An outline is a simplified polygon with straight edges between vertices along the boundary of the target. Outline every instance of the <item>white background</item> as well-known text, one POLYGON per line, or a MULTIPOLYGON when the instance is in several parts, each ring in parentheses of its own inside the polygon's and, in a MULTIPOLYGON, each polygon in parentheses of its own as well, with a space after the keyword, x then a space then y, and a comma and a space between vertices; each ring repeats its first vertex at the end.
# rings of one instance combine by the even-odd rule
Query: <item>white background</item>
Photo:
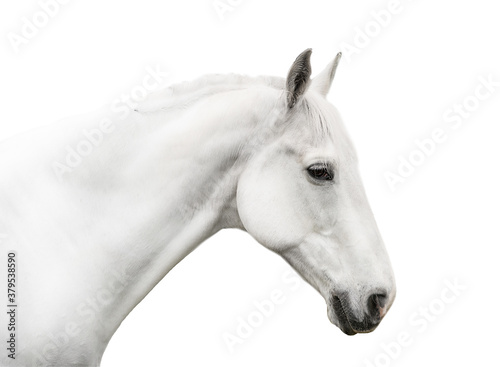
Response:
POLYGON ((373 13, 389 9, 389 1, 249 0, 237 1, 221 20, 210 0, 177 1, 71 0, 16 53, 8 38, 9 33, 21 34, 22 17, 30 19, 41 8, 37 1, 1 2, 0 85, 1 115, 0 138, 102 107, 140 81, 148 65, 158 65, 171 72, 171 83, 211 72, 285 76, 294 58, 307 47, 313 47, 313 73, 319 72, 341 49, 345 53, 328 99, 338 107, 357 147, 365 185, 393 264, 399 291, 391 312, 374 333, 349 337, 328 322, 323 298, 302 281, 297 288, 281 278, 290 271, 287 264, 242 232, 230 230, 217 234, 178 265, 125 320, 106 351, 102 366, 311 366, 458 366, 498 364, 500 292, 498 288, 499 205, 499 159, 500 87, 476 106, 456 130, 442 115, 465 99, 472 105, 480 76, 500 82, 499 11, 494 1, 401 0, 398 10, 377 33, 373 13), (390 171, 397 174, 399 155, 407 159, 417 147, 414 139, 429 139, 435 128, 441 128, 447 136, 409 177, 392 191, 383 175, 390 171), (283 292, 285 300, 231 353, 222 336, 226 332, 237 336, 238 317, 246 320, 256 309, 253 301, 269 300, 274 288, 283 292), (447 304, 439 300, 448 280, 467 286, 447 304), (373 34, 353 55, 343 49, 347 43, 354 47, 358 31, 368 27, 373 34), (399 333, 406 333, 412 341, 401 347, 395 346, 399 333), (419 313, 431 306, 429 322, 419 313), (390 353, 384 351, 384 345, 392 348, 390 353))

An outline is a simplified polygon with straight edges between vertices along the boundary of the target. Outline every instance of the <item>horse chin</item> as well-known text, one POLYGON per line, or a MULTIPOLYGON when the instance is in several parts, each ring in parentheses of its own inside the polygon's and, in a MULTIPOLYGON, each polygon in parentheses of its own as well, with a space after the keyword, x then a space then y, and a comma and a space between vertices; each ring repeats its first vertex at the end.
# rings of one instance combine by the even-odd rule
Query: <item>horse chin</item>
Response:
POLYGON ((345 314, 345 312, 341 311, 339 315, 336 311, 334 307, 329 305, 328 308, 328 317, 331 323, 336 326, 345 334, 350 336, 354 335, 358 334, 357 333, 351 326, 345 314))

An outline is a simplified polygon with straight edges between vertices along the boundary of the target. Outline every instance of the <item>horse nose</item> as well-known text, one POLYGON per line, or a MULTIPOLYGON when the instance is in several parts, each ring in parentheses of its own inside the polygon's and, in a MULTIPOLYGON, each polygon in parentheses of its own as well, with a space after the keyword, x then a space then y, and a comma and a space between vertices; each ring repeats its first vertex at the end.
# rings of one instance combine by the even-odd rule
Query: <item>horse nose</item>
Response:
POLYGON ((375 293, 369 296, 367 304, 368 312, 369 316, 371 317, 373 322, 376 323, 380 322, 385 315, 387 311, 386 307, 388 298, 387 293, 382 292, 380 293, 375 293))

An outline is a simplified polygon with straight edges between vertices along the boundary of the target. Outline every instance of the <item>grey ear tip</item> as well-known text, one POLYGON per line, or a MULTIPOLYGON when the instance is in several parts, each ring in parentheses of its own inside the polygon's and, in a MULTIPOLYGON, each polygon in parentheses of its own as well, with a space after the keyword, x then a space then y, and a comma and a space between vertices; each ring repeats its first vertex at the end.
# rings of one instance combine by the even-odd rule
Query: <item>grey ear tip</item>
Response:
POLYGON ((310 56, 312 53, 312 48, 308 48, 302 52, 299 56, 299 58, 302 57, 310 57, 310 56))
POLYGON ((342 56, 342 52, 338 52, 337 57, 340 59, 342 56))

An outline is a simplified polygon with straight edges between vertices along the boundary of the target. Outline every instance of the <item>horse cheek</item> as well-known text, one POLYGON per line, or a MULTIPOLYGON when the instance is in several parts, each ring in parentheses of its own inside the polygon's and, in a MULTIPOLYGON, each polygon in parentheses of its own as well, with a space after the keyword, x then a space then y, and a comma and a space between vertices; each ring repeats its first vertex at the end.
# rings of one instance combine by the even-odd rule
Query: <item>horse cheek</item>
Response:
POLYGON ((257 172, 249 170, 241 176, 238 186, 237 197, 238 213, 245 228, 255 239, 266 247, 277 252, 284 250, 287 246, 299 244, 308 230, 308 221, 304 221, 302 217, 299 202, 293 199, 294 189, 290 180, 282 180, 274 174, 273 167, 257 172))

